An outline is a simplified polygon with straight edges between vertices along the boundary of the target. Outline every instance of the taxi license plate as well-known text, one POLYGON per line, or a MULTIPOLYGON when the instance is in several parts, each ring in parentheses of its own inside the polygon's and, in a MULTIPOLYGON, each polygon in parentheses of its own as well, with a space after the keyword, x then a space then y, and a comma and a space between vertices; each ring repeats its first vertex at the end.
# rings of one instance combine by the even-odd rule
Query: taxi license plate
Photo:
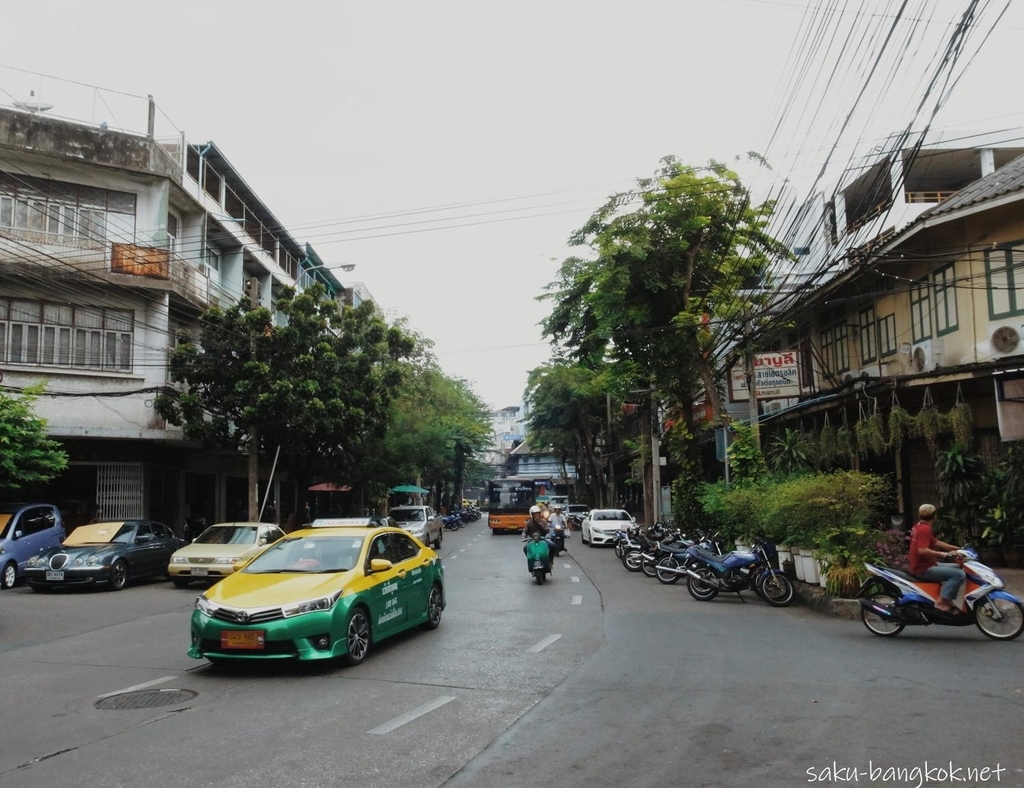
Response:
POLYGON ((221 631, 221 648, 228 649, 236 648, 249 649, 263 649, 265 646, 265 631, 261 630, 241 631, 233 630, 221 631))
POLYGON ((46 573, 46 580, 51 581, 62 581, 64 578, 64 571, 56 571, 48 570, 46 573))
POLYGON ((209 572, 208 568, 203 567, 201 568, 191 568, 191 576, 208 576, 209 572))

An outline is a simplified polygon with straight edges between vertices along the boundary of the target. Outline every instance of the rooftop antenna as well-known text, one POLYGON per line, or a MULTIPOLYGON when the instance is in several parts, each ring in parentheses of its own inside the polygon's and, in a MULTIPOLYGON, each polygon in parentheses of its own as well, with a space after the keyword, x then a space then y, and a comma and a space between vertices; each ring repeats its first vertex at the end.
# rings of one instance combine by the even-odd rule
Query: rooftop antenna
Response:
POLYGON ((38 113, 45 112, 53 108, 54 104, 44 103, 41 99, 36 97, 35 91, 31 89, 29 99, 22 101, 15 101, 14 106, 21 109, 38 113))

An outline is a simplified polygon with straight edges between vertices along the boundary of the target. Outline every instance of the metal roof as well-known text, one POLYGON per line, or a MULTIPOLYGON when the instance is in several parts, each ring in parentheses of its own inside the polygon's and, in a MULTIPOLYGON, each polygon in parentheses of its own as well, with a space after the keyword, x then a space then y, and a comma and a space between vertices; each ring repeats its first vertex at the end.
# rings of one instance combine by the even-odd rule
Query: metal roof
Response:
POLYGON ((948 213, 1024 189, 1024 154, 958 191, 952 196, 921 215, 919 219, 948 213))

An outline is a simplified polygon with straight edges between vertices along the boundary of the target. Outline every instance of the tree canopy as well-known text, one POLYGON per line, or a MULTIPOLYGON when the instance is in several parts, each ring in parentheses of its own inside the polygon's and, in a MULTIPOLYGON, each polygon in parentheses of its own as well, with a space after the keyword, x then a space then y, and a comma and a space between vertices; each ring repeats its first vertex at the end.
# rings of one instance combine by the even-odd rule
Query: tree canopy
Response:
POLYGON ((68 456, 59 443, 46 436, 46 421, 36 416, 31 408, 43 389, 43 385, 38 385, 24 390, 19 398, 0 393, 0 493, 12 493, 34 484, 49 482, 67 468, 68 456))

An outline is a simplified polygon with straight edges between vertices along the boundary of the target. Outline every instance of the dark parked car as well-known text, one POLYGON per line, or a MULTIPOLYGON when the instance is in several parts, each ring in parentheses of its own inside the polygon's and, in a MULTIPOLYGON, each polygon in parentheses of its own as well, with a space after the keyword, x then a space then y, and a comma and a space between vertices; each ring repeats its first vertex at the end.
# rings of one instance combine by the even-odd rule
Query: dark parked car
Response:
POLYGON ((42 551, 59 546, 65 537, 65 530, 59 510, 53 504, 29 503, 0 504, 0 588, 11 588, 19 578, 23 577, 28 560, 42 551))
POLYGON ((38 590, 93 584, 105 584, 112 590, 121 590, 131 580, 152 576, 168 576, 168 565, 171 554, 186 544, 164 524, 147 520, 117 520, 80 526, 71 533, 60 547, 49 549, 31 558, 25 571, 26 581, 31 588, 38 590))

